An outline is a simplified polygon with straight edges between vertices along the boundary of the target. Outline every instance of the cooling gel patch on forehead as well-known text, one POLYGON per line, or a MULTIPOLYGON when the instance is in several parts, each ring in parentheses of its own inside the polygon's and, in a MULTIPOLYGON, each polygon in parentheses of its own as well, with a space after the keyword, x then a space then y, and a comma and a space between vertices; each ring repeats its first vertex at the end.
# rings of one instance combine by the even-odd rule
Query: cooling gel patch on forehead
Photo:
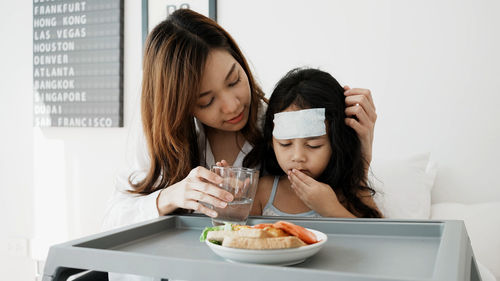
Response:
POLYGON ((274 123, 273 136, 277 139, 284 139, 305 138, 326 135, 325 116, 325 108, 315 108, 313 109, 308 109, 296 111, 291 111, 276 113, 274 116, 274 123))

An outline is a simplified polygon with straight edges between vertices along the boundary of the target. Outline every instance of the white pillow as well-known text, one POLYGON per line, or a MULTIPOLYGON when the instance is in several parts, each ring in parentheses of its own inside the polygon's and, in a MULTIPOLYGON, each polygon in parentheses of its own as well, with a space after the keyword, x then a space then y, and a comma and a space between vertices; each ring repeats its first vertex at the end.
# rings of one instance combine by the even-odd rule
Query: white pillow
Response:
POLYGON ((473 251, 477 261, 479 261, 486 266, 500 281, 500 215, 500 202, 490 202, 488 203, 469 204, 451 203, 443 203, 433 204, 431 218, 434 220, 463 220, 468 234, 470 238, 473 251))
POLYGON ((430 153, 422 153, 404 157, 389 159, 373 159, 370 170, 369 177, 369 184, 376 192, 374 200, 385 218, 400 219, 429 219, 430 215, 431 199, 431 192, 436 174, 437 167, 433 162, 429 162, 430 153))

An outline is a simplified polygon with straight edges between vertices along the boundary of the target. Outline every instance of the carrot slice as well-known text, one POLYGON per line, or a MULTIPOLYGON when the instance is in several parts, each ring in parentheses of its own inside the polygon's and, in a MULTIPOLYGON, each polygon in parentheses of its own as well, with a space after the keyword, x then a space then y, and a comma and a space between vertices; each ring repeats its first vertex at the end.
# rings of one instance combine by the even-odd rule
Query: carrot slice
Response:
POLYGON ((261 223, 263 224, 259 224, 252 226, 252 228, 261 229, 263 229, 267 227, 271 227, 274 225, 271 223, 261 223))
POLYGON ((281 229, 290 234, 296 236, 308 244, 313 244, 319 241, 317 239, 315 235, 315 234, 301 226, 288 222, 284 221, 279 221, 273 224, 273 226, 277 228, 281 229))

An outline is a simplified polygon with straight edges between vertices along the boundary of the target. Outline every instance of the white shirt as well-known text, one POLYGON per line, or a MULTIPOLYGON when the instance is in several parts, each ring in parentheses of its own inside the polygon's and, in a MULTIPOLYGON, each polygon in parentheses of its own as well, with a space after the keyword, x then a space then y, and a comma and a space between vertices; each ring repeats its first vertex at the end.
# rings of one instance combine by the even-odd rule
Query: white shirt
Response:
MULTIPOLYGON (((107 230, 156 218, 160 216, 158 212, 156 200, 161 190, 159 190, 147 195, 139 195, 126 192, 133 189, 128 182, 129 175, 134 174, 133 183, 145 178, 150 168, 150 159, 144 134, 141 128, 135 130, 140 132, 134 147, 135 152, 130 167, 119 173, 116 179, 115 189, 110 199, 103 219, 102 230, 107 230)), ((215 165, 215 159, 201 122, 195 118, 195 125, 197 136, 197 140, 200 156, 200 165, 208 168, 215 165)), ((150 277, 126 274, 111 273, 107 274, 110 281, 151 281, 156 279, 150 277)), ((232 166, 241 167, 245 156, 252 150, 253 146, 249 143, 246 140, 242 148, 232 166)), ((261 101, 258 114, 258 126, 260 130, 262 124, 267 104, 261 101)))

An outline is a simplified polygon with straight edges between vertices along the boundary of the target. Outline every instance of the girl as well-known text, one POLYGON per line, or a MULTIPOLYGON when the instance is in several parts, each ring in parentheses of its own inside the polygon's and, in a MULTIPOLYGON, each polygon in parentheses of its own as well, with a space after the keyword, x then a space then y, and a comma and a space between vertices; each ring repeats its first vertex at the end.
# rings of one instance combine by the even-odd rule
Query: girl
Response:
MULTIPOLYGON (((108 229, 154 218, 175 212, 189 212, 196 211, 212 217, 218 216, 214 210, 205 207, 204 203, 222 207, 232 200, 232 195, 216 186, 222 180, 206 168, 223 159, 231 166, 256 167, 260 165, 259 152, 252 147, 263 141, 258 120, 262 119, 266 100, 261 89, 256 83, 245 58, 232 37, 214 21, 191 10, 179 9, 153 29, 148 36, 144 51, 142 91, 141 100, 142 129, 138 134, 137 155, 133 165, 118 176, 116 188, 108 205, 104 220, 103 228, 108 229)), ((348 89, 345 93, 349 108, 353 108, 355 103, 362 105, 356 115, 360 122, 350 118, 351 125, 361 137, 364 153, 371 158, 371 150, 375 109, 372 105, 370 91, 362 89, 348 89)))
POLYGON ((367 186, 366 163, 362 153, 360 140, 354 129, 345 124, 346 112, 344 90, 332 76, 325 72, 313 69, 294 69, 279 81, 269 101, 264 128, 264 144, 261 150, 265 159, 265 170, 271 175, 260 179, 257 193, 251 213, 253 215, 278 216, 343 217, 363 217, 376 218, 381 216, 372 198, 374 190, 367 186))

